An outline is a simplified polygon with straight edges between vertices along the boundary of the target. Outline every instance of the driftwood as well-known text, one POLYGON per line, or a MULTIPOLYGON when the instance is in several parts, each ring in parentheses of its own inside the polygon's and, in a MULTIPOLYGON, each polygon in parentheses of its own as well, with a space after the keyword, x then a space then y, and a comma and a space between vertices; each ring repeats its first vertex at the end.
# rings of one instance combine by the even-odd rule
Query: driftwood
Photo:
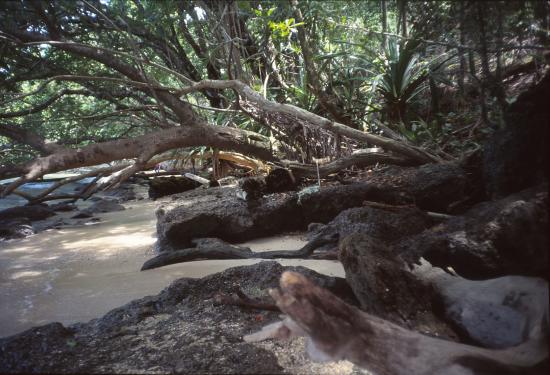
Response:
POLYGON ((354 153, 349 156, 340 158, 332 162, 319 166, 318 171, 315 165, 304 164, 295 162, 286 162, 285 167, 291 170, 296 178, 309 177, 324 177, 350 167, 355 166, 360 168, 378 164, 391 164, 403 166, 411 166, 415 164, 409 159, 396 155, 380 152, 372 152, 363 150, 363 151, 354 153))
POLYGON ((187 178, 197 182, 203 185, 209 185, 210 181, 210 180, 207 179, 190 173, 184 173, 184 176, 187 178))
POLYGON ((543 334, 531 336, 528 341, 518 346, 499 350, 486 349, 439 339, 411 331, 362 311, 344 302, 330 292, 315 285, 304 276, 293 272, 286 272, 281 276, 280 289, 270 291, 277 305, 288 317, 284 321, 267 325, 262 331, 244 337, 245 341, 251 342, 271 338, 287 338, 295 336, 308 336, 308 353, 316 360, 337 360, 346 359, 377 374, 498 374, 527 373, 534 369, 540 370, 540 366, 548 357, 548 344, 543 334))
POLYGON ((203 259, 215 260, 234 259, 297 259, 310 257, 317 248, 329 244, 336 244, 339 239, 335 236, 319 236, 310 241, 300 249, 296 250, 279 250, 260 252, 255 252, 246 247, 241 247, 228 244, 216 238, 210 238, 198 239, 193 241, 196 247, 166 252, 164 252, 146 261, 141 268, 142 271, 156 268, 172 264, 187 262, 203 259))

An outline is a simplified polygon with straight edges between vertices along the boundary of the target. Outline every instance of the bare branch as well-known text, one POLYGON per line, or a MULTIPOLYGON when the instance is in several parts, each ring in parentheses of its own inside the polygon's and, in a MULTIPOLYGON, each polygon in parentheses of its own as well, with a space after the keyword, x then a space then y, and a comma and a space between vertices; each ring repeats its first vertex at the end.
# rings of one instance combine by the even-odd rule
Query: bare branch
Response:
POLYGON ((242 82, 237 80, 203 80, 181 90, 179 94, 184 94, 201 90, 208 88, 219 89, 232 89, 236 91, 245 98, 264 110, 270 112, 277 112, 286 114, 314 125, 318 127, 349 138, 364 142, 368 142, 412 159, 418 163, 437 162, 442 161, 437 157, 417 147, 408 145, 391 139, 367 133, 337 122, 332 121, 303 109, 292 105, 279 103, 268 100, 242 82))
POLYGON ((51 105, 60 98, 65 95, 80 95, 88 93, 88 91, 82 90, 77 90, 63 89, 58 93, 47 99, 47 100, 32 107, 20 110, 15 112, 5 113, 0 113, 0 118, 10 118, 23 116, 42 111, 44 109, 51 105))

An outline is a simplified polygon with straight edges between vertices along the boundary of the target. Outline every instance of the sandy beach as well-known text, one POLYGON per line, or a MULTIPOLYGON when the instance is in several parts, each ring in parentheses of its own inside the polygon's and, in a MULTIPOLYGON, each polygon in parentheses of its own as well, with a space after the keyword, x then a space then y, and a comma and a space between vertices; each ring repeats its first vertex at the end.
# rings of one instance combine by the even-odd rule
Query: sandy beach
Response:
MULTIPOLYGON (((140 272, 142 263, 154 255, 153 248, 155 241, 155 203, 150 201, 124 203, 127 210, 95 215, 102 220, 96 224, 57 230, 48 230, 26 238, 0 244, 0 337, 11 335, 34 326, 56 321, 66 324, 87 321, 101 316, 112 309, 144 296, 156 294, 176 279, 183 277, 200 277, 235 266, 253 264, 261 260, 217 260, 199 261, 172 265, 157 269, 140 272)), ((306 244, 302 234, 288 234, 274 237, 259 239, 242 244, 256 251, 297 249, 306 244)), ((280 260, 282 265, 302 265, 331 276, 345 276, 341 263, 334 261, 303 260, 280 260)))

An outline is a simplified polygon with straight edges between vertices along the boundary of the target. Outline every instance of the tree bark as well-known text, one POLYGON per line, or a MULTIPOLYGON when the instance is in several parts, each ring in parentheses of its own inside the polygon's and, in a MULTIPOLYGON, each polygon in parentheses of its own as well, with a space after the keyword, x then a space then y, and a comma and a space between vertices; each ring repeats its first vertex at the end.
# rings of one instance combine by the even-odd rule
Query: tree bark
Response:
POLYGON ((180 91, 181 95, 191 92, 198 91, 205 88, 228 89, 232 89, 236 91, 249 101, 255 104, 264 111, 283 113, 307 122, 322 129, 359 141, 382 147, 412 160, 420 164, 432 162, 441 162, 439 158, 417 147, 405 144, 388 138, 382 137, 361 131, 340 123, 332 121, 298 107, 292 105, 273 102, 264 98, 258 93, 240 81, 234 80, 219 81, 205 80, 194 84, 180 91))
MULTIPOLYGON (((458 84, 461 95, 464 96, 465 94, 465 90, 464 83, 466 71, 466 59, 464 55, 465 52, 463 48, 457 48, 458 52, 460 65, 459 71, 458 84)), ((459 6, 459 39, 460 45, 465 45, 465 30, 464 26, 465 18, 465 9, 464 0, 461 0, 459 6)))
POLYGON ((387 17, 387 5, 386 0, 381 0, 381 11, 382 33, 382 47, 385 52, 388 48, 388 36, 385 34, 388 32, 387 17))
MULTIPOLYGON (((65 149, 44 157, 36 159, 22 166, 23 177, 9 185, 3 192, 4 195, 8 194, 23 183, 40 177, 45 174, 79 167, 95 165, 112 161, 130 158, 138 158, 145 162, 157 154, 174 148, 207 145, 235 151, 255 156, 265 161, 273 161, 277 160, 267 148, 254 144, 249 138, 247 132, 235 128, 212 126, 204 124, 186 127, 175 127, 129 139, 123 139, 86 146, 76 149, 65 149)), ((1 173, 0 178, 4 178, 1 173)))

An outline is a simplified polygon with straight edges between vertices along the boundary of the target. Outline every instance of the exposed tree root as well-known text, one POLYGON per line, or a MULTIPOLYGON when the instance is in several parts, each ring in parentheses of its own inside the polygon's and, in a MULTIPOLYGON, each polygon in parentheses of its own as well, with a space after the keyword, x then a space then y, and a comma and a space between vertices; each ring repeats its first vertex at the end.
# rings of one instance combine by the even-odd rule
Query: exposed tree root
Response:
POLYGON ((219 260, 228 259, 275 259, 280 258, 284 259, 307 258, 313 254, 314 250, 327 244, 336 244, 338 240, 337 236, 321 236, 315 238, 299 250, 278 250, 262 252, 254 252, 249 249, 228 244, 218 239, 212 238, 200 239, 192 241, 198 246, 192 248, 188 248, 162 253, 146 261, 142 266, 141 271, 160 267, 171 264, 188 262, 201 259, 215 259, 219 260))

